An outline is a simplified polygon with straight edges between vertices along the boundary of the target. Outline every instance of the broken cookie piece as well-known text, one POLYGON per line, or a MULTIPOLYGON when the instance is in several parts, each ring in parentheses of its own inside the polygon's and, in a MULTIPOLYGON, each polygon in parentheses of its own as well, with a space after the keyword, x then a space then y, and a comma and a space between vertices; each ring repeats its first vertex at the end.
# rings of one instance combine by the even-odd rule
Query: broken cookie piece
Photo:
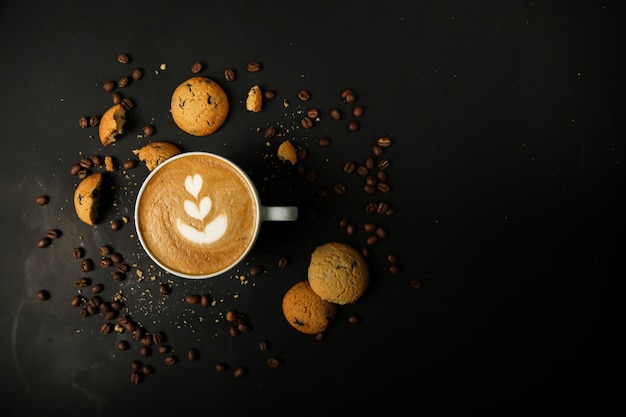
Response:
POLYGON ((103 173, 95 173, 84 178, 78 185, 75 190, 74 197, 74 205, 76 213, 79 219, 85 223, 91 226, 95 225, 98 219, 98 209, 100 197, 100 193, 103 180, 103 173))
POLYGON ((295 148, 290 140, 286 140, 279 146, 277 154, 278 158, 284 161, 289 161, 293 165, 295 165, 297 161, 297 153, 295 148))
POLYGON ((115 142, 118 138, 124 134, 123 127, 126 121, 126 109, 120 104, 115 104, 106 111, 100 119, 99 128, 99 137, 101 142, 105 147, 115 142))
POLYGON ((246 103, 246 110, 253 112, 257 112, 261 111, 262 105, 262 97, 263 95, 261 90, 258 85, 253 85, 250 89, 247 96, 246 103))
POLYGON ((141 161, 145 163, 147 168, 151 171, 157 167, 162 162, 175 155, 181 153, 181 150, 175 145, 169 142, 160 141, 158 142, 152 142, 139 149, 133 151, 134 154, 138 156, 141 161))

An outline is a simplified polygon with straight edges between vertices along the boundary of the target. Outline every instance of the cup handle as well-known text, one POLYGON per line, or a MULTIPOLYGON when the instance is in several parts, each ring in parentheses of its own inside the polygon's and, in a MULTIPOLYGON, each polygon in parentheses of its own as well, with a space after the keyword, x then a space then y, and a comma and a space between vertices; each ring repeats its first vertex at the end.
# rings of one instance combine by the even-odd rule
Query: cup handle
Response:
POLYGON ((298 216, 298 208, 295 206, 263 206, 261 209, 261 217, 262 221, 292 221, 297 220, 298 216))

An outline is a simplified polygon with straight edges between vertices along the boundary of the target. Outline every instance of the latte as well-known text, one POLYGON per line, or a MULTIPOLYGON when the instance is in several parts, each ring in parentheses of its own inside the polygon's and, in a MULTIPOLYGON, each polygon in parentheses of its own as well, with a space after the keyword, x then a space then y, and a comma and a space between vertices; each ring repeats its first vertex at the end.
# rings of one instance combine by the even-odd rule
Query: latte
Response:
POLYGON ((139 238, 144 248, 156 263, 168 271, 185 277, 200 278, 219 274, 235 264, 245 256, 255 240, 260 226, 260 205, 256 191, 247 176, 230 162, 216 155, 198 152, 190 152, 173 157, 159 165, 148 177, 140 189, 135 210, 135 220, 139 238))

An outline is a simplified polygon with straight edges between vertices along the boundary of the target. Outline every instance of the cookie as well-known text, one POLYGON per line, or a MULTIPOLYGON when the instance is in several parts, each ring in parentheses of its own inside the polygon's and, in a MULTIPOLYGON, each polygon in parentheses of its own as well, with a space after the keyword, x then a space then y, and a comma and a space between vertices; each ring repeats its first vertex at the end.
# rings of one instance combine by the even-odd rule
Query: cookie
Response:
POLYGON ((278 159, 285 161, 289 161, 293 165, 295 165, 297 161, 297 153, 295 148, 290 140, 284 140, 279 147, 277 153, 278 159))
POLYGON ((261 111, 262 107, 262 99, 263 95, 261 90, 258 85, 253 85, 248 92, 246 103, 246 110, 253 112, 257 112, 261 111))
POLYGON ((79 219, 85 223, 92 226, 95 225, 98 219, 98 208, 100 197, 100 193, 103 180, 103 173, 95 173, 82 179, 75 189, 74 198, 74 205, 76 213, 79 219))
POLYGON ((101 142, 104 146, 108 146, 117 141, 120 136, 124 134, 123 127, 126 121, 126 109, 121 104, 117 104, 110 107, 102 116, 99 123, 99 137, 101 142))
POLYGON ((133 153, 138 156, 141 161, 145 163, 147 168, 151 171, 157 167, 160 163, 173 156, 181 153, 181 150, 175 145, 171 143, 162 141, 148 143, 140 149, 133 150, 133 153))
POLYGON ((196 76, 190 78, 178 86, 172 94, 170 111, 175 124, 182 130, 194 136, 207 136, 217 131, 224 124, 229 112, 229 104, 227 96, 223 89, 214 81, 205 77, 196 76))
POLYGON ((348 244, 340 242, 330 242, 317 247, 312 254, 308 270, 308 280, 313 291, 324 300, 341 305, 351 303, 359 299, 365 292, 369 283, 369 268, 361 253, 356 249, 348 244))
POLYGON ((322 332, 330 326, 334 320, 338 308, 335 304, 322 300, 311 288, 307 280, 297 282, 284 294, 282 302, 282 308, 284 316, 289 324, 294 328, 299 331, 306 334, 317 334, 322 332))

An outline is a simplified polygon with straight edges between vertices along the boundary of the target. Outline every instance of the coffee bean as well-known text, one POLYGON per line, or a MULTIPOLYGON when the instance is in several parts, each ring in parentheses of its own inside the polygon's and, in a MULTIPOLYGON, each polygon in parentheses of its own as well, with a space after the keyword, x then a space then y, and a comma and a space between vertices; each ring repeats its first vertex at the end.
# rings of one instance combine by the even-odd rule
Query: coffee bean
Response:
POLYGON ((390 192, 391 188, 387 183, 381 182, 376 185, 376 186, 378 190, 384 193, 386 193, 390 192))
POLYGON ((100 261, 100 266, 103 267, 109 267, 113 265, 113 262, 111 258, 107 257, 103 257, 100 261))
POLYGON ((277 131, 275 127, 271 126, 265 130, 263 135, 265 139, 270 139, 276 136, 277 131))
POLYGON ((314 119, 318 118, 319 114, 319 110, 314 108, 312 109, 307 110, 307 116, 311 118, 312 119, 314 119))
POLYGON ((50 299, 51 296, 48 290, 42 289, 37 292, 37 296, 39 299, 40 300, 45 301, 49 299, 50 299))
POLYGON ((356 101, 356 97, 354 93, 350 89, 350 91, 346 93, 343 97, 345 103, 350 104, 354 103, 356 101))
POLYGON ((320 332, 315 335, 315 340, 319 342, 324 341, 326 338, 326 334, 324 332, 320 332))
POLYGON ((309 129, 313 127, 313 123, 312 119, 307 116, 303 117, 300 122, 302 127, 306 129, 309 129))
POLYGON ((137 338, 140 339, 141 344, 146 347, 151 346, 154 344, 153 337, 151 334, 147 334, 144 329, 143 335, 140 337, 137 338))
POLYGON ((173 355, 168 355, 165 359, 165 364, 169 366, 174 365, 177 361, 177 357, 173 355))
POLYGON ((352 121, 349 121, 347 126, 349 131, 354 132, 358 130, 359 128, 359 122, 355 120, 350 120, 352 121))
POLYGON ((77 247, 72 249, 72 255, 74 259, 79 259, 83 257, 84 255, 84 251, 81 247, 77 247))
POLYGON ((135 159, 129 159, 123 162, 123 169, 126 170, 128 170, 136 168, 138 165, 138 161, 135 159))
POLYGON ((364 189, 365 192, 369 194, 373 194, 376 193, 377 188, 374 186, 369 184, 365 184, 364 189))
POLYGON ((348 323, 351 324, 358 324, 360 322, 360 318, 358 316, 354 315, 350 315, 348 318, 348 323))
POLYGON ((139 384, 142 380, 142 375, 140 372, 136 371, 130 373, 130 380, 132 384, 139 384))
POLYGON ((144 357, 148 357, 152 355, 152 348, 148 346, 141 346, 139 350, 141 356, 144 357))
POLYGON ((371 251, 369 247, 363 247, 362 249, 361 247, 361 252, 364 258, 369 258, 371 255, 371 251))
POLYGON ((122 94, 119 92, 113 92, 111 96, 112 102, 114 104, 120 104, 123 98, 122 94))
MULTIPOLYGON (((115 319, 118 315, 119 314, 118 311, 112 310, 110 310, 105 312, 104 317, 107 320, 111 320, 115 319)), ((101 309, 102 311, 102 307, 100 307, 101 309)))
POLYGON ((162 332, 162 331, 159 331, 152 333, 152 340, 154 344, 161 345, 166 341, 166 338, 165 333, 162 332))
POLYGON ((365 165, 368 170, 370 170, 374 168, 375 166, 375 161, 373 157, 367 157, 365 161, 365 165))
POLYGON ((287 267, 289 263, 289 259, 285 257, 282 257, 278 259, 278 267, 282 269, 287 267))
POLYGON ((76 280, 76 285, 81 288, 87 287, 91 285, 91 279, 86 277, 81 277, 76 280))
POLYGON ((393 207, 391 207, 387 209, 384 214, 387 216, 392 216, 396 214, 397 213, 397 209, 393 207))
POLYGON ((202 294, 200 303, 203 307, 207 307, 211 305, 212 303, 212 299, 210 295, 208 294, 202 294))
POLYGON ((131 269, 129 265, 124 263, 119 263, 116 268, 118 272, 122 273, 126 273, 130 271, 130 269, 131 269))
POLYGON ((111 92, 115 89, 116 85, 117 84, 113 81, 108 81, 103 84, 103 88, 105 92, 111 92))
POLYGON ((382 182, 386 182, 388 178, 388 174, 387 171, 383 170, 384 171, 379 170, 376 174, 377 179, 382 182))
POLYGON ((252 329, 252 328, 249 324, 244 322, 245 323, 238 323, 237 328, 237 330, 241 333, 246 333, 251 331, 252 329))
POLYGON ((113 280, 118 281, 122 281, 126 279, 126 274, 123 273, 118 271, 116 271, 112 273, 112 276, 113 280))
POLYGON ((118 300, 115 300, 111 302, 111 306, 113 309, 118 311, 124 308, 124 303, 118 300))
POLYGON ((377 167, 378 165, 378 169, 382 170, 386 170, 390 166, 390 162, 388 158, 387 160, 386 158, 379 161, 377 167))
POLYGON ((357 169, 357 173, 362 176, 366 176, 369 172, 368 168, 365 166, 359 166, 357 169))
POLYGON ((125 340, 120 340, 122 341, 119 341, 117 346, 119 350, 124 351, 128 350, 130 348, 130 344, 129 342, 125 340))
POLYGON ((48 204, 50 199, 49 196, 45 195, 40 195, 35 200, 38 205, 44 205, 48 204))
POLYGON ((255 62, 249 62, 246 67, 247 71, 252 73, 257 72, 261 69, 261 66, 259 62, 255 62))
POLYGON ((121 104, 123 106, 126 111, 130 110, 134 108, 134 103, 130 98, 126 97, 122 99, 121 104))
POLYGON ((305 90, 300 90, 297 95, 297 96, 301 101, 305 101, 309 100, 311 96, 309 91, 305 90))
POLYGON ((230 82, 235 80, 236 75, 233 69, 231 68, 227 68, 224 72, 224 77, 226 81, 230 82))
POLYGON ((199 358, 199 351, 195 348, 190 348, 187 352, 187 357, 190 362, 194 362, 198 360, 199 358))
POLYGON ((239 336, 240 332, 237 327, 238 326, 231 326, 229 329, 229 334, 233 337, 239 336))
POLYGON ((111 323, 107 322, 108 323, 105 323, 101 326, 100 331, 102 335, 107 335, 113 330, 113 326, 111 323))
POLYGON ((297 151, 297 159, 301 161, 302 160, 303 160, 307 157, 308 153, 307 149, 302 147, 299 147, 297 151))
POLYGON ((412 288, 417 289, 421 288, 421 281, 418 279, 412 279, 409 283, 412 288))
POLYGON ((81 262, 81 271, 86 272, 92 271, 94 268, 94 261, 88 258, 87 259, 83 259, 81 262))
POLYGON ((51 245, 52 243, 52 239, 48 237, 43 237, 38 241, 37 246, 40 248, 45 248, 51 245))
POLYGON ((169 295, 171 292, 171 288, 169 285, 162 283, 160 284, 159 285, 159 293, 162 295, 169 295))
POLYGON ((346 88, 341 91, 340 97, 345 101, 346 97, 350 94, 354 94, 352 89, 350 88, 346 88))
POLYGON ((355 163, 351 161, 346 161, 343 167, 343 171, 348 174, 354 172, 356 165, 355 163))
POLYGON ((384 148, 387 147, 389 147, 391 144, 391 139, 388 137, 381 137, 377 139, 377 145, 384 148))
POLYGON ((233 373, 233 376, 238 379, 241 378, 245 377, 247 374, 247 369, 243 367, 238 367, 240 368, 235 369, 233 373))
POLYGON ((355 105, 352 111, 353 116, 358 118, 362 116, 364 112, 364 107, 361 105, 355 105))
POLYGON ((308 171, 306 175, 306 178, 307 182, 312 183, 317 179, 317 172, 313 171, 308 171))
POLYGON ((95 127, 99 125, 100 121, 100 117, 96 115, 92 116, 91 116, 89 120, 89 124, 91 127, 95 127))
POLYGON ((370 233, 375 231, 377 227, 377 224, 374 222, 368 222, 364 224, 364 230, 369 233, 370 233))
POLYGON ((86 128, 89 126, 89 122, 87 118, 87 117, 83 117, 85 116, 79 118, 79 126, 82 128, 86 128))
POLYGON ((122 221, 118 219, 114 219, 109 222, 110 226, 111 229, 115 231, 119 230, 122 226, 123 222, 122 221))
POLYGON ((379 237, 376 235, 371 235, 367 237, 366 242, 369 245, 373 245, 379 242, 379 237))
POLYGON ((349 223, 349 219, 346 217, 342 217, 339 222, 340 227, 345 228, 349 223))
POLYGON ((341 195, 345 194, 346 190, 346 185, 341 183, 337 183, 334 187, 334 190, 336 194, 341 195))
POLYGON ((356 232, 356 226, 352 223, 351 223, 346 226, 346 232, 349 236, 353 236, 356 232))
POLYGON ((97 294, 101 293, 104 289, 104 285, 102 283, 98 283, 92 287, 92 292, 93 294, 97 294))
POLYGON ((131 75, 133 79, 134 80, 140 80, 143 76, 144 71, 140 68, 134 68, 131 75))
POLYGON ((262 351, 267 351, 270 347, 269 341, 263 340, 259 342, 259 349, 262 351))
POLYGON ((56 229, 52 229, 47 231, 47 237, 51 239, 55 239, 59 238, 62 234, 62 233, 60 230, 56 229))
POLYGON ((102 156, 98 155, 93 155, 89 158, 92 162, 94 167, 95 166, 102 166, 104 163, 104 159, 102 156))
POLYGON ((90 168, 94 166, 93 162, 90 158, 86 158, 86 156, 84 159, 83 157, 79 163, 79 165, 83 168, 90 168))
POLYGON ((141 370, 143 367, 144 366, 142 361, 138 360, 133 360, 131 363, 131 369, 135 370, 136 371, 141 370))
POLYGON ((78 307, 79 306, 84 302, 84 298, 82 296, 78 295, 77 295, 73 297, 71 301, 71 305, 74 307, 78 307))
POLYGON ((203 64, 199 61, 197 61, 192 64, 190 69, 192 73, 196 74, 202 71, 203 67, 203 64))
POLYGON ((281 365, 280 361, 277 357, 269 357, 267 361, 269 367, 273 368, 277 368, 281 365))
POLYGON ((123 88, 127 86, 130 82, 130 78, 127 76, 122 76, 117 82, 117 86, 121 88, 123 88))
POLYGON ((380 214, 385 214, 387 211, 389 207, 388 203, 384 202, 379 202, 377 206, 377 212, 380 214))
POLYGON ((89 174, 89 171, 83 168, 81 168, 76 174, 78 178, 82 180, 82 179, 86 178, 89 174))
POLYGON ((153 136, 155 133, 155 129, 154 125, 150 124, 148 124, 143 127, 143 132, 145 136, 153 136))
POLYGON ((71 166, 70 170, 70 174, 73 175, 77 175, 78 171, 82 169, 82 168, 79 163, 75 163, 71 166))
POLYGON ((130 61, 130 57, 128 54, 124 53, 120 53, 119 55, 118 53, 117 60, 118 62, 124 64, 128 64, 130 61))
POLYGON ((157 349, 159 353, 164 354, 171 352, 171 348, 169 345, 165 344, 160 344, 157 349))
POLYGON ((228 370, 228 366, 227 364, 222 362, 219 362, 215 364, 215 368, 217 372, 224 372, 228 370))
POLYGON ((388 234, 387 230, 381 227, 377 227, 375 231, 376 235, 381 239, 383 239, 387 238, 388 234))
POLYGON ((88 309, 89 308, 81 308, 79 312, 81 318, 86 318, 91 316, 92 315, 88 309))
POLYGON ((330 145, 331 143, 331 139, 329 138, 320 138, 318 141, 319 146, 324 147, 326 147, 330 145))
POLYGON ((400 272, 400 267, 397 265, 394 264, 389 267, 389 272, 394 275, 398 275, 401 271, 400 272))
POLYGON ((147 364, 143 366, 142 369, 143 374, 147 375, 151 375, 154 374, 155 370, 155 369, 152 365, 148 364, 147 364))
POLYGON ((201 299, 200 295, 194 294, 189 294, 185 296, 185 302, 192 305, 200 303, 201 299))
POLYGON ((381 156, 383 153, 384 152, 382 147, 378 145, 373 145, 372 148, 372 153, 376 156, 381 156))
POLYGON ((377 177, 373 175, 367 175, 366 178, 366 184, 370 186, 376 186, 378 181, 377 182, 377 177))
POLYGON ((137 327, 137 326, 134 322, 130 321, 125 324, 126 329, 129 331, 133 332, 133 336, 138 340, 145 346, 145 345, 149 345, 152 341, 144 342, 144 338, 146 337, 146 332, 145 328, 141 327, 137 327))
POLYGON ((341 112, 339 109, 335 108, 334 108, 330 110, 330 115, 333 120, 337 121, 341 119, 341 112))

